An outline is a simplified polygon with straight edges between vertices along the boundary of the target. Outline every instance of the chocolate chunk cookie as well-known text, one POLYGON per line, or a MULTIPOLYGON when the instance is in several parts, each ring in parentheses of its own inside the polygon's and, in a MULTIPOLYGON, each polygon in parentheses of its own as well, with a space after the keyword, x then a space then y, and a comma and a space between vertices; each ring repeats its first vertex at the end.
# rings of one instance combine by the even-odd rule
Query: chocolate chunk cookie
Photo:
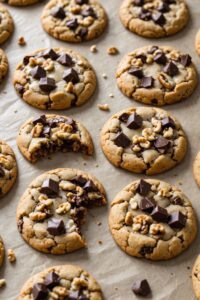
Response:
POLYGON ((24 57, 23 61, 18 65, 14 74, 14 78, 13 80, 15 88, 24 101, 31 105, 40 109, 66 109, 75 106, 79 106, 86 102, 92 95, 96 87, 96 77, 93 69, 87 59, 86 59, 78 53, 72 50, 64 48, 54 48, 52 49, 42 49, 24 57))
POLYGON ((189 18, 189 14, 187 6, 184 0, 124 0, 122 4, 119 12, 121 21, 125 28, 141 36, 151 38, 157 38, 172 35, 180 31, 187 23, 189 18))
POLYGON ((1 82, 6 75, 8 71, 8 61, 7 57, 2 49, 0 49, 0 84, 1 82))
POLYGON ((0 267, 2 265, 4 257, 4 246, 1 236, 0 238, 0 267))
POLYGON ((71 42, 80 42, 94 39, 101 35, 105 28, 107 23, 107 17, 104 9, 100 3, 96 0, 68 0, 70 1, 62 0, 51 0, 45 7, 41 18, 43 29, 52 36, 60 40, 71 42))
POLYGON ((193 287, 196 297, 197 300, 200 300, 200 256, 199 254, 194 264, 192 272, 192 279, 193 287))
POLYGON ((103 300, 101 289, 97 282, 88 272, 84 270, 80 267, 73 265, 61 265, 59 266, 51 267, 35 275, 28 280, 23 287, 17 300, 29 300, 56 299, 60 300, 64 299, 69 300, 103 300))
POLYGON ((174 186, 162 181, 150 179, 146 180, 138 180, 133 182, 127 186, 120 192, 116 196, 112 203, 109 218, 109 225, 113 237, 122 250, 132 256, 141 257, 153 260, 168 260, 178 255, 188 248, 196 236, 197 226, 195 214, 191 203, 181 190, 174 186))
POLYGON ((137 107, 124 110, 116 114, 107 121, 101 132, 101 144, 104 154, 113 165, 137 173, 144 173, 148 175, 157 174, 173 168, 182 160, 185 155, 187 147, 187 142, 185 134, 179 122, 166 111, 158 108, 144 107, 137 107))
POLYGON ((17 164, 14 152, 13 151, 8 144, 1 140, 0 141, 0 197, 5 195, 13 186, 16 180, 17 174, 17 164))
POLYGON ((135 100, 143 103, 161 106, 167 104, 172 104, 190 96, 193 92, 197 83, 197 74, 191 58, 189 54, 182 54, 181 52, 170 47, 162 46, 147 46, 135 50, 124 57, 118 66, 116 74, 117 82, 119 88, 125 95, 135 100))
POLYGON ((97 179, 84 172, 78 170, 65 168, 67 169, 56 169, 45 173, 35 179, 29 186, 20 200, 17 210, 17 223, 19 231, 26 242, 31 246, 37 250, 45 253, 60 254, 71 252, 86 246, 86 242, 81 233, 80 229, 81 225, 85 220, 87 210, 93 207, 106 205, 105 191, 103 187, 97 179))
POLYGON ((45 157, 54 152, 59 151, 67 152, 69 151, 78 152, 82 152, 88 155, 93 155, 93 143, 90 135, 86 128, 79 122, 69 117, 62 116, 58 115, 42 115, 36 118, 32 118, 25 122, 20 129, 17 139, 17 143, 20 150, 26 159, 33 163, 42 157, 45 157))
POLYGON ((0 44, 1 44, 7 40, 11 35, 14 29, 14 25, 13 20, 8 10, 1 4, 0 5, 0 44))

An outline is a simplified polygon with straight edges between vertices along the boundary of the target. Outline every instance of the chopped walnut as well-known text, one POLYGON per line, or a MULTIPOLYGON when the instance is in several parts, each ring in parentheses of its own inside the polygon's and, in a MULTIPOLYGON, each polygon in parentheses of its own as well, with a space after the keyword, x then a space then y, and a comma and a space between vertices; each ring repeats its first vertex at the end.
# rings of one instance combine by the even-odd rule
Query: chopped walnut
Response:
POLYGON ((114 47, 110 47, 107 49, 107 53, 110 55, 115 55, 119 53, 119 51, 116 47, 112 46, 114 47))
POLYGON ((36 206, 36 210, 42 212, 47 208, 48 208, 53 204, 53 200, 52 199, 48 199, 46 200, 42 200, 40 204, 36 206))
POLYGON ((6 280, 4 279, 0 279, 0 288, 4 286, 6 284, 6 280))
POLYGON ((109 105, 107 104, 98 104, 98 107, 100 110, 107 111, 109 110, 109 105))
POLYGON ((132 140, 134 144, 145 143, 147 141, 146 138, 141 136, 136 135, 134 136, 133 136, 132 140))
POLYGON ((70 210, 71 206, 69 202, 65 202, 65 203, 60 204, 58 208, 56 209, 56 213, 59 214, 64 214, 68 212, 70 210))
POLYGON ((11 162, 5 157, 7 156, 1 155, 0 158, 0 165, 4 166, 6 169, 10 169, 12 166, 11 167, 11 162))
POLYGON ((96 53, 98 51, 96 45, 92 45, 90 48, 90 50, 92 53, 96 53))
POLYGON ((72 283, 73 286, 77 289, 79 289, 81 287, 87 287, 88 286, 88 282, 83 278, 74 278, 73 282, 72 283))
POLYGON ((162 128, 162 124, 161 121, 158 120, 154 118, 153 117, 151 121, 153 125, 153 131, 157 133, 161 132, 162 128))
POLYGON ((133 226, 133 230, 135 231, 139 231, 144 234, 148 233, 149 227, 149 226, 152 222, 152 218, 150 216, 144 215, 136 215, 138 216, 134 217, 133 222, 134 223, 133 226))
POLYGON ((16 257, 14 252, 13 249, 8 249, 7 254, 9 262, 14 263, 16 261, 16 257))
POLYGON ((136 210, 138 208, 138 204, 137 203, 133 198, 131 198, 129 203, 131 208, 131 209, 136 210))
POLYGON ((53 289, 53 293, 55 293, 60 296, 63 297, 68 295, 68 289, 67 291, 66 287, 59 286, 55 286, 53 289))
POLYGON ((150 234, 155 235, 163 234, 165 233, 165 229, 163 225, 159 224, 152 224, 150 227, 150 231, 149 229, 150 234))
POLYGON ((163 134, 164 138, 171 138, 173 135, 173 128, 170 127, 166 130, 165 130, 163 134))
POLYGON ((133 223, 133 217, 131 212, 127 212, 126 216, 125 217, 125 224, 130 225, 134 224, 133 223))
POLYGON ((171 195, 171 193, 170 188, 169 188, 163 187, 165 188, 161 188, 158 192, 158 196, 165 197, 170 197, 171 195))
POLYGON ((37 221, 44 220, 46 217, 46 213, 42 212, 33 212, 29 214, 29 218, 33 221, 37 221))
POLYGON ((43 130, 43 125, 39 123, 35 125, 32 132, 32 136, 35 137, 40 137, 41 134, 43 130))
POLYGON ((145 128, 144 130, 143 128, 142 134, 145 138, 146 140, 151 141, 155 140, 155 134, 151 128, 145 128))
POLYGON ((63 130, 65 132, 69 132, 69 133, 73 131, 73 127, 71 125, 63 123, 62 122, 59 126, 61 130, 63 130))
POLYGON ((26 42, 23 36, 20 36, 18 39, 18 45, 23 46, 27 43, 26 42))
POLYGON ((53 71, 54 69, 54 62, 50 59, 48 59, 44 61, 43 64, 43 68, 47 71, 53 71))
POLYGON ((151 148, 150 147, 151 145, 149 141, 145 141, 147 142, 140 143, 140 146, 145 149, 151 148))
POLYGON ((71 6, 69 9, 69 11, 73 13, 74 14, 79 14, 81 11, 81 7, 78 5, 74 5, 76 6, 71 6))
POLYGON ((93 24, 94 22, 94 18, 90 16, 87 17, 82 20, 80 20, 80 24, 84 26, 89 26, 93 24))
POLYGON ((131 149, 135 152, 140 152, 141 151, 141 147, 140 147, 137 145, 136 145, 131 149))
POLYGON ((173 82, 169 82, 167 75, 165 73, 161 73, 158 75, 158 79, 162 85, 166 88, 170 90, 174 88, 174 84, 173 82))
POLYGON ((61 189, 62 188, 64 190, 74 190, 76 187, 77 186, 72 183, 67 181, 61 181, 59 185, 61 189))

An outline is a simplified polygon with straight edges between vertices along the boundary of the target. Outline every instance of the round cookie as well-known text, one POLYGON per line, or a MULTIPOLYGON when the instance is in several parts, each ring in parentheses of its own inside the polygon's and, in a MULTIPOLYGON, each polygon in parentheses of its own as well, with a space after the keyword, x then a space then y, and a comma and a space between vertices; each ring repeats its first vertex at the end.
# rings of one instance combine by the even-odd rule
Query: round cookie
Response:
POLYGON ((14 152, 13 151, 8 144, 1 140, 0 141, 0 197, 5 195, 13 186, 16 180, 17 174, 17 164, 14 152))
POLYGON ((92 95, 96 87, 96 76, 94 71, 88 60, 78 53, 73 50, 62 48, 55 48, 51 49, 41 49, 29 55, 24 57, 23 61, 19 63, 14 74, 13 81, 15 88, 24 101, 31 105, 40 109, 66 109, 75 106, 79 106, 86 102, 92 95))
POLYGON ((53 296, 51 299, 66 299, 73 300, 77 299, 84 300, 103 300, 102 292, 100 287, 96 280, 86 271, 81 268, 81 267, 73 265, 61 265, 46 269, 43 271, 31 277, 24 285, 17 300, 25 300, 29 299, 32 300, 50 299, 49 297, 53 296), (41 294, 43 297, 42 299, 41 294))
POLYGON ((200 300, 200 256, 199 254, 194 264, 192 272, 192 281, 193 287, 195 294, 197 300, 200 300))
POLYGON ((0 44, 1 44, 7 40, 10 36, 12 33, 14 29, 14 25, 13 20, 8 10, 1 4, 0 5, 0 44))
POLYGON ((199 187, 200 187, 200 152, 198 152, 193 164, 193 175, 195 180, 199 187))
POLYGON ((104 9, 100 3, 96 0, 68 0, 70 1, 62 0, 50 0, 44 9, 41 17, 42 25, 45 31, 55 38, 65 41, 70 42, 79 42, 91 40, 100 36, 104 30, 107 24, 107 16, 104 9))
POLYGON ((196 35, 195 44, 196 50, 199 56, 200 54, 200 29, 199 29, 196 35))
POLYGON ((179 51, 173 48, 164 46, 147 46, 135 50, 124 57, 119 64, 116 72, 117 84, 121 91, 127 96, 137 101, 148 104, 161 106, 167 104, 172 104, 190 96, 193 92, 197 84, 197 74, 191 58, 189 54, 183 54, 179 51))
POLYGON ((0 267, 2 265, 4 257, 4 253, 5 249, 4 251, 4 245, 2 240, 0 236, 0 267))
POLYGON ((89 133, 85 127, 79 122, 69 117, 58 115, 54 115, 43 115, 39 117, 35 118, 31 118, 24 123, 21 127, 18 134, 17 141, 18 146, 21 152, 27 160, 33 163, 42 157, 48 156, 52 153, 58 151, 66 152, 70 151, 77 152, 82 152, 88 155, 93 155, 93 144, 92 139, 89 133))
POLYGON ((1 82, 4 78, 6 75, 8 71, 8 61, 7 57, 2 49, 0 49, 0 84, 1 82))
POLYGON ((41 2, 41 0, 5 0, 3 1, 12 6, 26 6, 34 4, 38 2, 41 2))
POLYGON ((117 195, 111 204, 109 219, 109 226, 114 239, 121 249, 128 254, 132 256, 146 258, 152 260, 168 260, 182 253, 192 242, 196 236, 197 228, 195 213, 190 202, 180 189, 165 182, 159 180, 147 179, 139 180, 133 182, 127 186, 120 192, 117 195))
POLYGON ((189 15, 188 8, 184 0, 134 0, 124 0, 120 8, 119 14, 121 21, 125 28, 141 36, 151 38, 158 38, 172 35, 180 31, 188 23, 189 15))
POLYGON ((150 175, 161 173, 174 167, 184 158, 187 148, 187 142, 185 134, 179 122, 166 111, 159 108, 145 107, 138 107, 124 110, 112 116, 104 125, 101 132, 101 144, 104 154, 112 164, 135 173, 143 173, 150 175))
POLYGON ((45 173, 36 178, 29 186, 20 200, 17 209, 17 223, 19 231, 26 242, 31 246, 37 250, 45 253, 58 254, 65 254, 77 250, 86 246, 86 242, 80 231, 81 224, 84 223, 88 208, 99 206, 104 206, 106 203, 105 192, 103 187, 97 179, 84 172, 74 169, 69 169, 56 169, 45 173))

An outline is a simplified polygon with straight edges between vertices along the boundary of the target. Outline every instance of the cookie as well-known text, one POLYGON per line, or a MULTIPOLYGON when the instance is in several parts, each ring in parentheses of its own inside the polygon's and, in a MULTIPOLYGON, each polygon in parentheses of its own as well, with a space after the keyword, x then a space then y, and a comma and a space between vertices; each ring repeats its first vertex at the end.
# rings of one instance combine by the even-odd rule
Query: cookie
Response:
POLYGON ((200 54, 200 29, 199 29, 196 35, 195 44, 196 50, 199 56, 200 54))
POLYGON ((11 35, 14 29, 14 25, 13 20, 8 10, 1 4, 0 5, 0 44, 1 44, 7 40, 11 35))
POLYGON ((200 256, 199 254, 194 264, 192 272, 192 281, 193 287, 196 297, 197 300, 200 300, 200 256))
POLYGON ((2 265, 4 257, 4 245, 2 240, 0 236, 0 267, 2 265))
POLYGON ((75 106, 79 106, 86 102, 92 95, 96 87, 96 76, 94 71, 88 60, 73 50, 62 48, 54 48, 52 49, 42 49, 24 57, 23 61, 19 63, 14 74, 13 82, 16 90, 25 102, 39 109, 66 109, 75 106))
POLYGON ((0 84, 1 82, 4 78, 6 75, 8 71, 8 61, 7 57, 2 49, 0 49, 0 84))
POLYGON ((137 101, 148 104, 161 106, 167 104, 172 104, 190 96, 193 92, 197 84, 197 74, 191 58, 189 54, 183 54, 179 51, 173 48, 164 46, 147 46, 135 50, 124 57, 118 66, 116 74, 117 82, 119 88, 125 95, 137 101))
POLYGON ((71 252, 86 246, 86 242, 80 231, 81 224, 85 221, 87 210, 93 207, 106 205, 105 191, 103 187, 97 179, 84 172, 78 170, 65 168, 67 169, 56 169, 45 173, 35 179, 29 186, 20 200, 17 210, 17 222, 19 231, 26 242, 31 246, 37 250, 45 253, 60 254, 71 252))
POLYGON ((0 141, 0 197, 4 196, 13 186, 16 180, 17 176, 17 164, 14 152, 13 151, 8 144, 1 140, 0 141))
POLYGON ((125 28, 141 36, 149 38, 158 38, 172 35, 178 32, 183 29, 188 22, 189 17, 189 13, 188 8, 184 0, 134 0, 124 0, 120 8, 119 14, 121 21, 125 28))
POLYGON ((193 166, 193 175, 195 180, 199 187, 200 187, 200 152, 198 152, 194 161, 193 166))
POLYGON ((109 219, 109 226, 114 239, 121 249, 128 254, 132 256, 144 258, 152 260, 168 260, 178 255, 188 248, 194 239, 197 231, 197 224, 194 211, 190 202, 180 189, 165 182, 159 180, 147 179, 139 180, 133 182, 127 186, 120 192, 117 195, 111 204, 109 219))
POLYGON ((100 287, 96 280, 86 271, 81 268, 81 267, 73 265, 61 265, 49 268, 31 277, 24 285, 17 300, 29 300, 56 299, 60 300, 64 299, 75 300, 103 300, 102 292, 100 287))
POLYGON ((51 0, 45 7, 42 14, 41 19, 42 25, 45 31, 55 38, 61 40, 69 42, 79 42, 91 40, 100 36, 104 30, 107 24, 107 16, 104 9, 100 3, 96 0, 68 0, 70 1, 62 0, 51 0))
POLYGON ((187 142, 185 134, 179 122, 165 110, 159 108, 145 107, 138 107, 124 110, 114 115, 104 125, 101 132, 101 144, 104 154, 113 165, 130 171, 136 173, 144 173, 148 175, 157 174, 169 170, 175 166, 184 158, 187 148, 187 142))
POLYGON ((52 115, 42 115, 36 118, 32 118, 25 122, 20 129, 18 134, 17 141, 18 146, 21 152, 27 160, 33 163, 42 157, 45 157, 57 151, 61 151, 66 152, 70 151, 77 152, 82 152, 88 155, 93 155, 93 143, 90 135, 86 128, 79 122, 69 117, 57 115, 52 115))
POLYGON ((4 2, 12 6, 26 6, 34 4, 38 2, 41 2, 41 0, 3 0, 4 2))

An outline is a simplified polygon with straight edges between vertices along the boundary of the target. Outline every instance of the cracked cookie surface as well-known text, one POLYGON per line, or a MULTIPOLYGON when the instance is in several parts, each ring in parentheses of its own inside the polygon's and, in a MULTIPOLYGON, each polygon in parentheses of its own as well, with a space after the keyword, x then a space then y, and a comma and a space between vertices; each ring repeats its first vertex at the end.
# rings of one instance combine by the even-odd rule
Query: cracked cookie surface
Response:
POLYGON ((0 237, 0 267, 2 265, 4 257, 4 246, 1 236, 0 237))
POLYGON ((13 20, 8 10, 1 4, 0 5, 0 44, 1 44, 7 40, 11 35, 14 29, 14 25, 13 20))
POLYGON ((23 286, 19 296, 17 300, 39 300, 44 299, 49 300, 54 299, 61 300, 65 299, 74 300, 103 300, 102 292, 100 287, 96 280, 86 271, 79 266, 71 265, 61 265, 46 269, 43 271, 31 277, 23 286), (43 295, 43 297, 40 296, 43 295))
POLYGON ((93 144, 92 139, 89 133, 85 127, 79 122, 69 117, 58 115, 47 114, 36 118, 32 118, 28 120, 21 126, 17 139, 17 143, 20 150, 26 159, 33 163, 42 157, 46 157, 52 153, 58 151, 67 152, 71 151, 76 152, 82 152, 88 155, 93 155, 93 144))
POLYGON ((63 254, 77 250, 86 246, 85 240, 80 231, 80 226, 85 220, 87 210, 93 207, 102 206, 106 204, 105 192, 103 187, 97 179, 84 172, 74 169, 69 169, 56 169, 45 173, 35 179, 29 186, 20 200, 17 210, 17 222, 19 231, 26 242, 31 246, 39 251, 46 253, 59 254, 63 254))
POLYGON ((109 217, 109 226, 114 239, 121 249, 128 254, 133 256, 146 258, 153 260, 168 260, 178 255, 186 249, 192 242, 196 235, 197 229, 196 218, 191 204, 187 197, 183 194, 181 190, 174 186, 162 181, 150 179, 134 181, 117 194, 111 205, 109 217))
POLYGON ((148 104, 161 106, 167 104, 172 104, 188 97, 192 94, 197 84, 197 74, 191 58, 189 54, 183 54, 179 51, 173 48, 165 46, 147 46, 145 47, 139 48, 128 54, 122 59, 118 66, 116 73, 117 82, 118 86, 123 93, 130 98, 143 103, 148 104))
POLYGON ((64 48, 54 48, 52 49, 41 49, 29 55, 24 57, 23 61, 18 65, 14 74, 13 82, 16 90, 25 102, 39 109, 66 109, 75 106, 79 106, 86 102, 92 95, 96 87, 96 76, 94 71, 88 60, 78 53, 72 50, 64 48))
POLYGON ((3 80, 6 75, 8 71, 8 60, 6 55, 2 49, 0 49, 0 83, 3 80))
POLYGON ((137 173, 146 173, 147 175, 151 175, 160 173, 170 169, 177 165, 184 157, 187 149, 187 142, 185 134, 179 122, 165 110, 159 108, 145 107, 138 107, 124 110, 116 114, 107 121, 103 127, 101 133, 101 144, 104 154, 113 165, 137 173))
POLYGON ((192 272, 192 281, 193 287, 196 297, 197 300, 200 300, 200 256, 199 254, 194 264, 192 272))
POLYGON ((17 176, 17 164, 14 152, 13 151, 8 144, 1 140, 0 141, 0 196, 4 196, 6 193, 10 191, 10 190, 13 186, 16 180, 17 176))
POLYGON ((156 38, 168 36, 172 35, 178 32, 183 29, 188 22, 189 14, 187 6, 184 0, 125 0, 122 4, 119 12, 121 21, 125 28, 141 36, 151 38, 156 38))
POLYGON ((41 19, 42 25, 45 31, 54 37, 60 40, 71 42, 80 42, 94 39, 101 35, 105 28, 107 23, 107 17, 104 9, 100 3, 96 0, 51 0, 45 7, 42 14, 41 19))

